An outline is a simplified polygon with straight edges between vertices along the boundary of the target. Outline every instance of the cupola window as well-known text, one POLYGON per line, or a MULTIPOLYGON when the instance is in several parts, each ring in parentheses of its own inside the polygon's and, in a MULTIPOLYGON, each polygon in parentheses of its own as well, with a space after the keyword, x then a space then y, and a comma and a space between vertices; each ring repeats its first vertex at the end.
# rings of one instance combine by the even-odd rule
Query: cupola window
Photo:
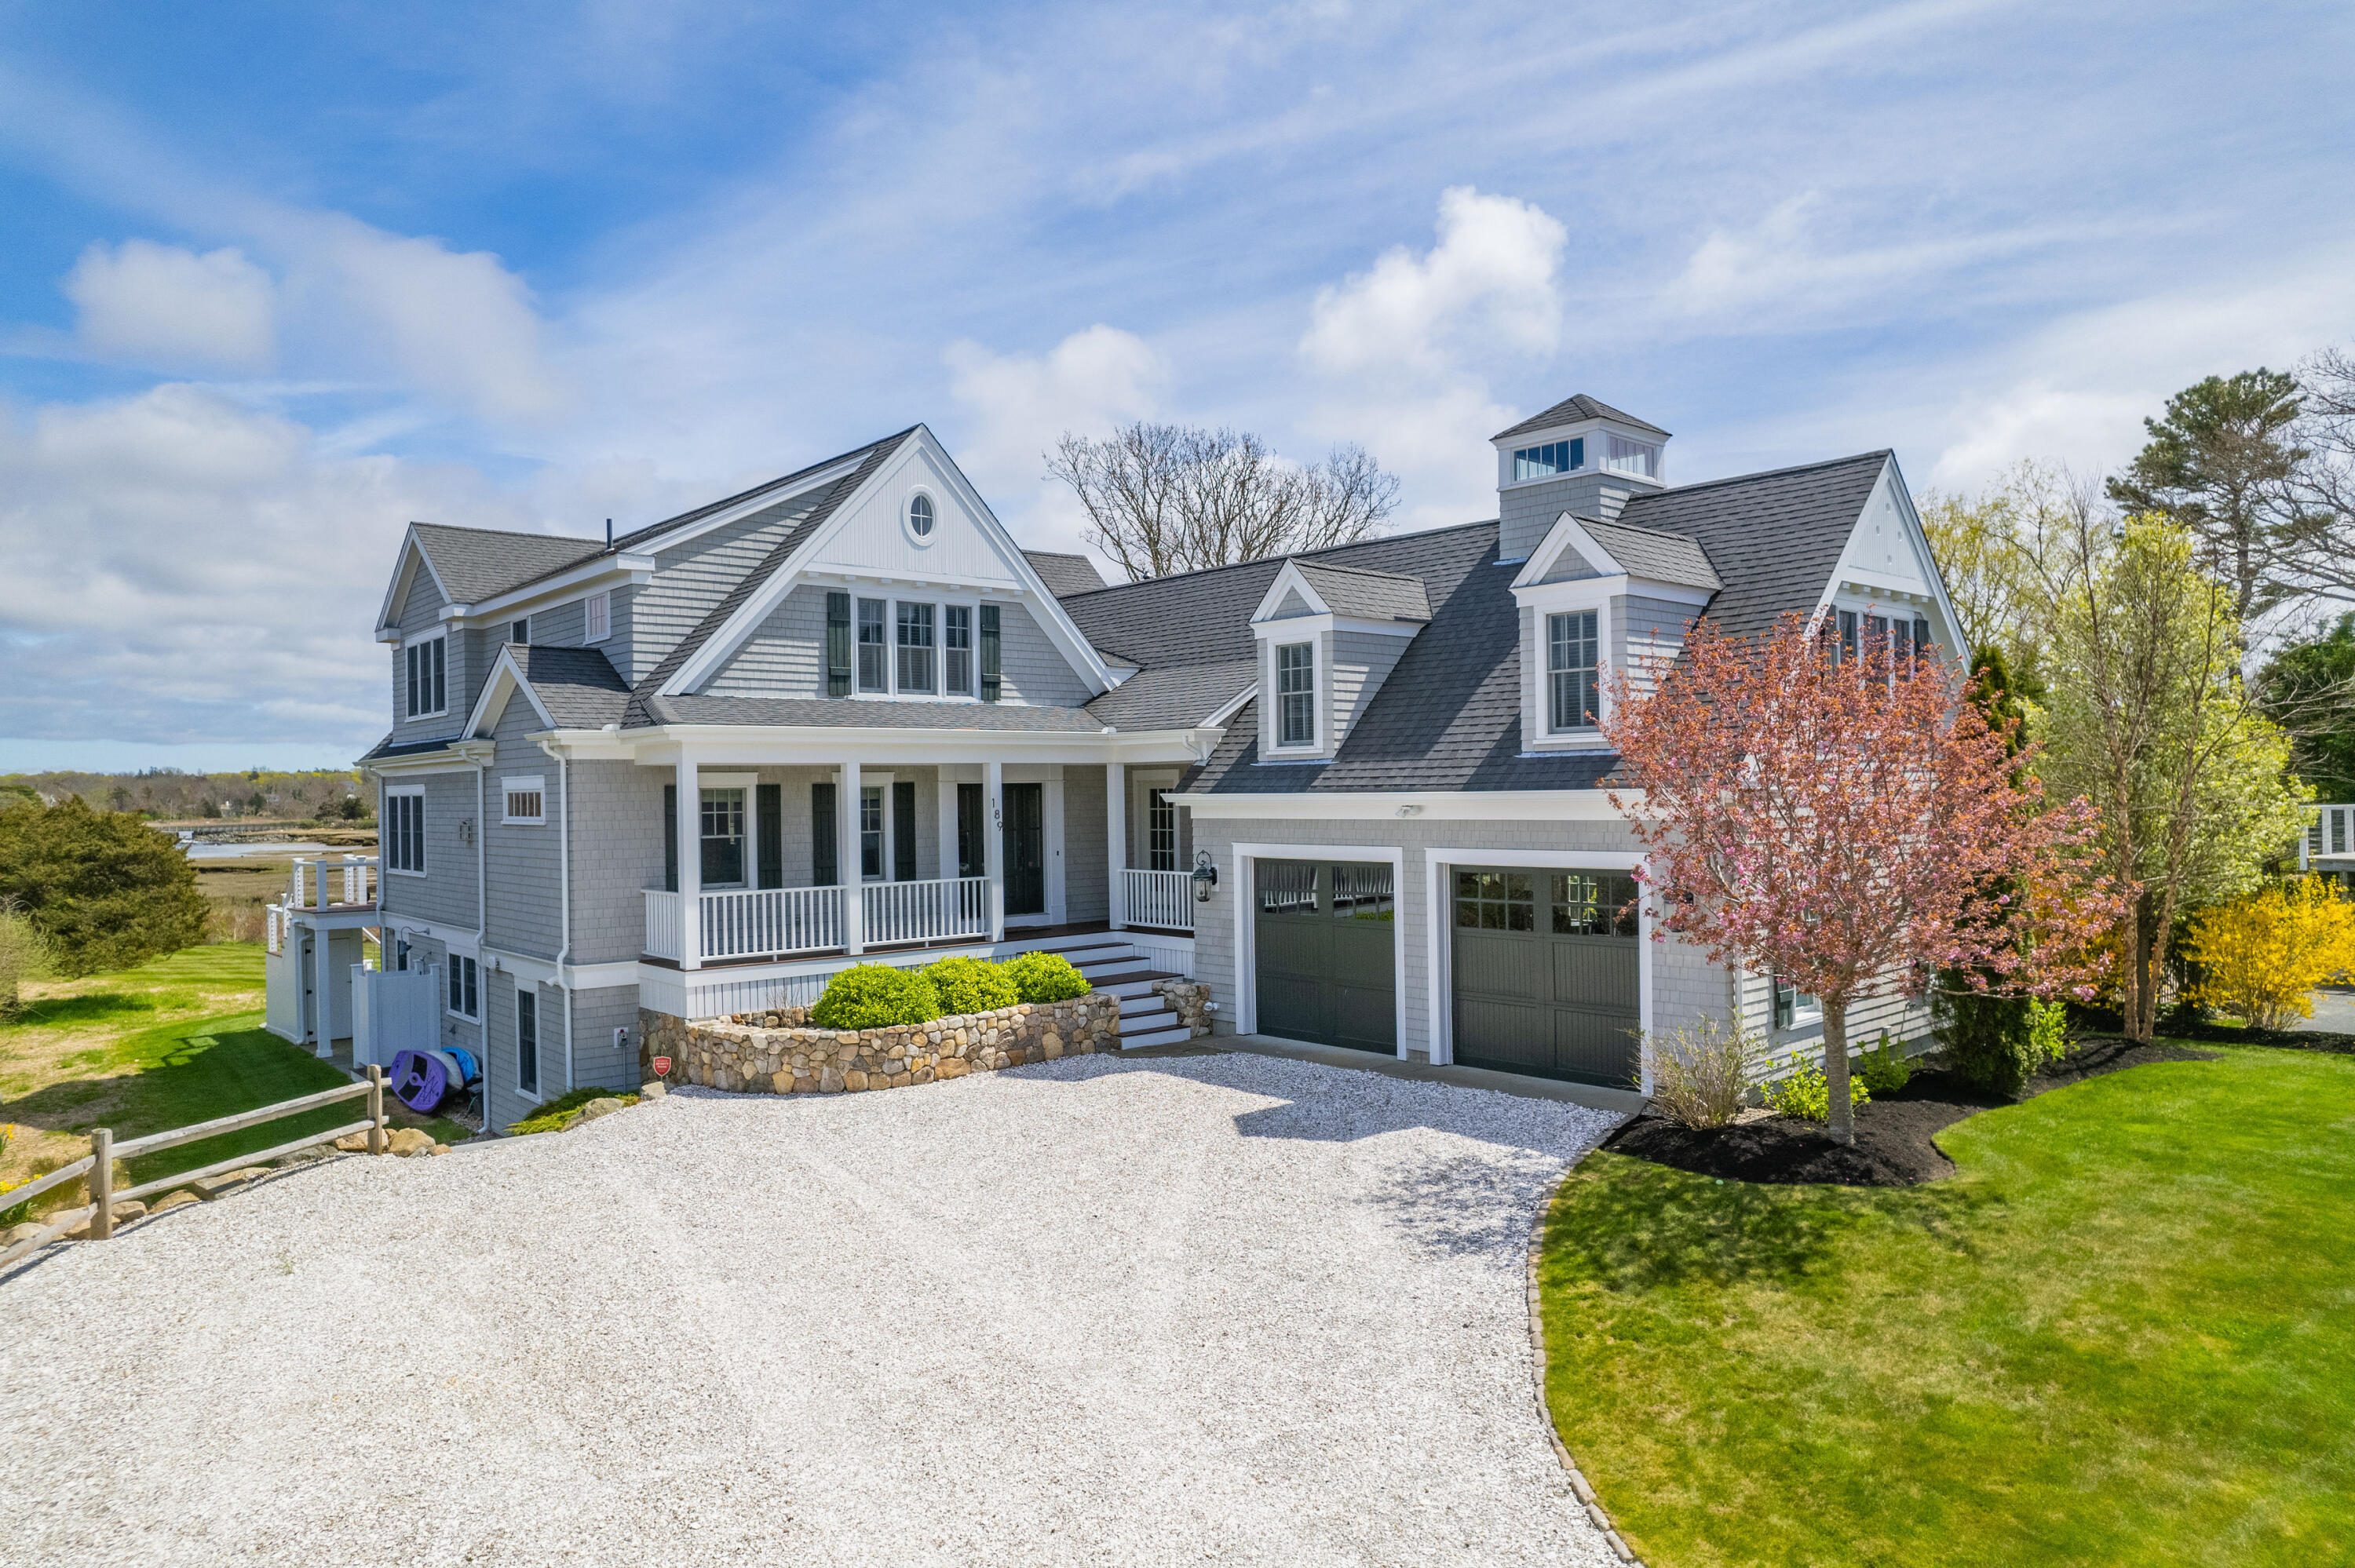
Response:
POLYGON ((1541 478, 1575 471, 1584 467, 1584 438, 1578 438, 1515 450, 1513 454, 1513 478, 1517 482, 1541 478))

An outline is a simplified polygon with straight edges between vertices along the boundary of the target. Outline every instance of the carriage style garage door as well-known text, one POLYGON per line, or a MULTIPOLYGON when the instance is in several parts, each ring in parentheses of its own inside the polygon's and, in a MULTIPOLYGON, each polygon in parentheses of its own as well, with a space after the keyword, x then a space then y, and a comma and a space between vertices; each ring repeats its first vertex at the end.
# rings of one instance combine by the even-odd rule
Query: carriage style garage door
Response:
POLYGON ((1453 895, 1454 1048, 1458 1064, 1615 1086, 1629 1086, 1637 1079, 1640 969, 1634 881, 1624 873, 1507 869, 1455 868, 1453 895))
POLYGON ((1392 1054, 1396 1053, 1395 893, 1392 867, 1387 863, 1262 861, 1255 862, 1257 1022, 1259 1032, 1298 1041, 1392 1054))

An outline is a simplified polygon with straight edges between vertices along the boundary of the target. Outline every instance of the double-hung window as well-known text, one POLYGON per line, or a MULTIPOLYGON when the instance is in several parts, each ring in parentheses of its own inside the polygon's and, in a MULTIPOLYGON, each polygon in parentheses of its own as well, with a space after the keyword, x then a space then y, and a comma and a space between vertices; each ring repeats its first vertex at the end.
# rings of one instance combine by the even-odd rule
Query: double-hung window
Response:
POLYGON ((538 1052, 537 988, 525 987, 517 991, 517 1085, 523 1094, 537 1097, 539 1084, 538 1052))
POLYGON ((477 960, 472 957, 452 954, 448 958, 448 1012, 472 1020, 479 1018, 479 971, 477 960))
POLYGON ((885 874, 885 789, 879 786, 863 786, 860 794, 858 822, 861 877, 867 879, 881 879, 885 874))
POLYGON ((1177 810, 1167 790, 1158 788, 1149 790, 1147 812, 1147 843, 1149 869, 1156 871, 1174 871, 1178 868, 1177 810))
POLYGON ((932 694, 936 690, 934 673, 935 634, 935 606, 930 603, 901 601, 897 604, 897 687, 901 693, 932 694))
POLYGON ((942 640, 943 645, 943 691, 948 694, 969 695, 973 694, 973 611, 970 606, 949 605, 943 607, 942 640))
POLYGON ((1300 747, 1315 744, 1314 644, 1308 643, 1280 645, 1274 650, 1278 730, 1277 744, 1282 747, 1300 747))
POLYGON ((745 791, 740 789, 701 789, 700 873, 702 886, 709 888, 746 886, 747 833, 745 791))
POLYGON ((858 690, 868 693, 886 693, 890 690, 889 647, 887 638, 887 603, 884 599, 860 599, 857 600, 857 657, 858 690))
POLYGON ((1773 981, 1773 1026, 1778 1030, 1790 1030, 1812 1025, 1820 1022, 1822 1016, 1819 998, 1801 991, 1777 975, 1773 981))
POLYGON ((610 593, 598 593, 584 599, 584 621, 583 642, 588 643, 602 642, 610 634, 610 593))
POLYGON ((412 718, 442 713, 447 705, 446 663, 446 636, 440 635, 410 644, 404 650, 405 681, 405 716, 412 718))
POLYGON ((1559 732, 1593 727, 1599 721, 1599 612, 1587 610, 1549 615, 1547 660, 1550 731, 1559 732))
POLYGON ((385 870, 422 874, 426 869, 424 834, 424 796, 421 785, 395 788, 387 791, 382 835, 382 849, 385 870))

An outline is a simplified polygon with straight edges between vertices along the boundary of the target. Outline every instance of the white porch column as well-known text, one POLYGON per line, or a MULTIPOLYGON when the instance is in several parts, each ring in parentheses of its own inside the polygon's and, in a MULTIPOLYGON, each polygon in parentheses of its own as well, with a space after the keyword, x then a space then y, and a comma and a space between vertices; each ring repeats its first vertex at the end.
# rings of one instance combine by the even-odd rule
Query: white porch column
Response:
POLYGON ((1106 762, 1106 804, 1109 926, 1115 930, 1126 928, 1128 917, 1124 873, 1128 856, 1125 810, 1127 795, 1125 765, 1115 760, 1106 762))
POLYGON ((678 888, 680 916, 680 968, 692 971, 701 967, 700 876, 700 821, 698 775, 693 756, 683 747, 676 768, 678 888))
POLYGON ((984 762, 985 820, 984 824, 985 869, 988 881, 990 917, 990 938, 993 944, 1004 941, 1006 924, 1004 890, 1003 785, 1003 764, 992 758, 984 762))
POLYGON ((840 764, 837 794, 837 862, 843 886, 843 918, 846 952, 854 956, 864 952, 863 849, 860 832, 861 802, 861 766, 855 760, 840 764))

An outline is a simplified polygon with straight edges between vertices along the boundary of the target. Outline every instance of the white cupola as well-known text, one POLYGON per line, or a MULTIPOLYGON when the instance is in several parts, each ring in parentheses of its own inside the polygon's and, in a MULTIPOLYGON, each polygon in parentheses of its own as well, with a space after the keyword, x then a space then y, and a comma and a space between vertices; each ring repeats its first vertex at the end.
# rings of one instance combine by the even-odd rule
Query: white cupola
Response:
POLYGON ((1670 433, 1582 394, 1572 397, 1492 437, 1498 461, 1500 561, 1526 560, 1563 514, 1608 521, 1615 518, 1629 497, 1641 490, 1665 488, 1664 450, 1670 433))

